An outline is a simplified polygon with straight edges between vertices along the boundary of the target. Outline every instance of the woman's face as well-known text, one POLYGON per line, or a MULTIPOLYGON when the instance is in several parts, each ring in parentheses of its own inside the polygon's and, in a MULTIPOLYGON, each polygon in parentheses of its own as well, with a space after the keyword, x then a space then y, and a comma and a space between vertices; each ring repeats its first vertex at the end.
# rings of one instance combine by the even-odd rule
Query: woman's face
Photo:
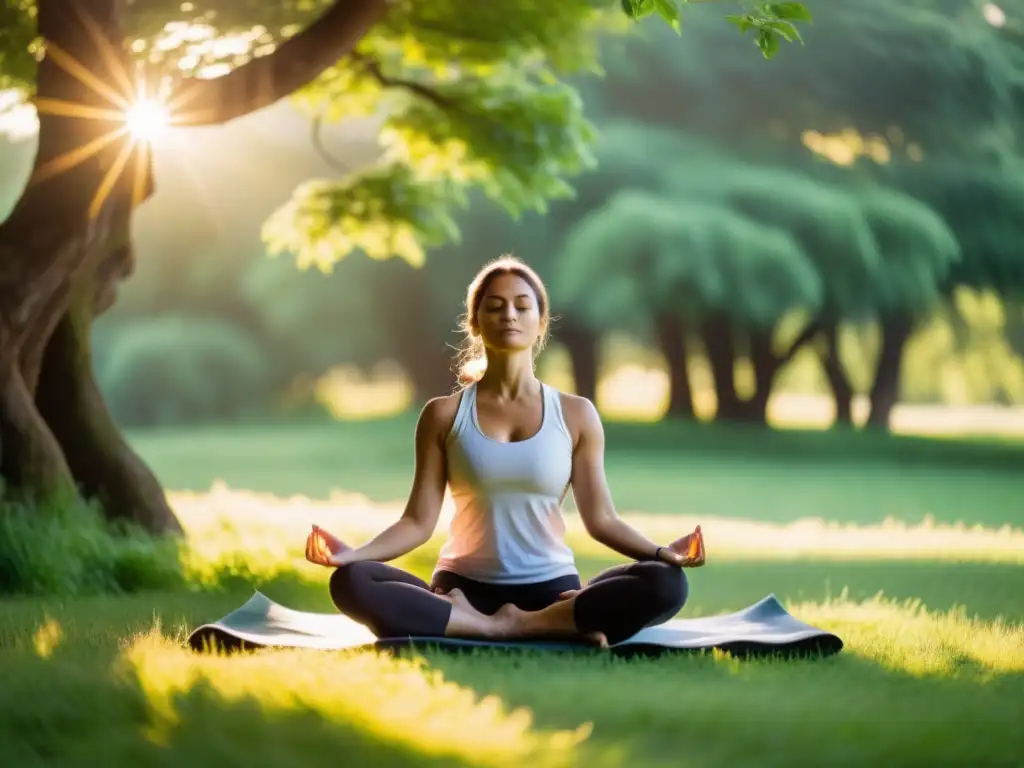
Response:
POLYGON ((515 274, 500 274, 492 279, 487 287, 477 310, 476 321, 478 330, 485 346, 492 349, 510 352, 532 348, 542 333, 541 315, 536 294, 528 281, 515 274))

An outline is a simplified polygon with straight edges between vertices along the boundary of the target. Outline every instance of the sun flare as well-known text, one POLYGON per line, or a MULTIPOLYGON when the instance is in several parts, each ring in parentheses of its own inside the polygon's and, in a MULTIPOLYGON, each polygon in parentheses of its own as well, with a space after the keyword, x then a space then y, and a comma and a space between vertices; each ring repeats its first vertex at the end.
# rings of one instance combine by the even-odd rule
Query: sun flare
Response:
POLYGON ((125 118, 128 129, 134 138, 139 141, 151 142, 163 135, 170 123, 170 116, 168 108, 158 101, 148 98, 140 98, 126 112, 125 118))

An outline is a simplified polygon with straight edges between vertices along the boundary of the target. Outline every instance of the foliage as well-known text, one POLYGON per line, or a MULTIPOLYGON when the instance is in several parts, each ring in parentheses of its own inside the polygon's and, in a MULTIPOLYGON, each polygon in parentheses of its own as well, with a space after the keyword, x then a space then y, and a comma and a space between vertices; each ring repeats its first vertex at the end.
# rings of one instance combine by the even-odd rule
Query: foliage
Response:
POLYGON ((938 212, 954 233, 964 256, 954 265, 947 281, 948 285, 964 285, 976 288, 991 288, 1009 296, 1024 294, 1024 253, 1019 246, 1024 240, 1024 171, 1018 164, 1003 168, 992 164, 959 163, 900 164, 890 168, 887 175, 891 184, 922 201, 938 212))
POLYGON ((917 317, 926 313, 938 304, 951 267, 961 259, 961 247, 954 234, 935 211, 914 198, 895 191, 875 188, 857 195, 858 202, 872 232, 884 265, 881 276, 871 293, 876 311, 882 315, 895 312, 917 317))
POLYGON ((558 291, 572 308, 594 324, 617 323, 636 314, 680 316, 698 322, 707 315, 724 312, 733 317, 739 327, 771 327, 794 308, 815 311, 821 300, 821 280, 814 266, 790 235, 778 228, 761 225, 725 207, 660 198, 648 193, 626 190, 617 195, 608 206, 583 219, 570 235, 559 265, 558 291))
POLYGON ((96 375, 115 418, 124 425, 137 426, 238 418, 263 404, 270 372, 264 351, 246 334, 222 321, 174 316, 163 316, 123 325, 109 335, 96 375))
POLYGON ((703 174, 694 174, 677 182, 678 193, 689 200, 715 200, 748 218, 767 227, 777 228, 789 234, 816 267, 821 277, 824 294, 822 310, 837 316, 858 316, 872 301, 872 292, 881 276, 882 257, 861 209, 844 188, 823 183, 807 175, 774 167, 735 162, 725 167, 708 167, 703 174))
POLYGON ((383 311, 401 312, 401 301, 389 303, 377 288, 380 266, 364 256, 354 256, 332 268, 328 274, 300 269, 292 260, 276 258, 256 260, 244 275, 239 288, 246 301, 254 307, 264 325, 268 342, 264 350, 272 356, 275 371, 319 376, 333 366, 346 363, 369 367, 390 352, 387 335, 382 333, 376 318, 383 311))
POLYGON ((73 597, 91 594, 123 593, 155 589, 173 589, 185 585, 177 545, 173 540, 155 539, 139 531, 105 521, 97 506, 51 499, 47 502, 29 505, 6 500, 0 501, 0 595, 22 594, 73 597))
MULTIPOLYGON (((301 264, 325 266, 359 249, 377 259, 397 255, 420 265, 427 249, 458 237, 453 211, 465 205, 468 189, 476 187, 516 216, 527 211, 545 211, 548 201, 571 195, 568 179, 592 165, 592 131, 576 91, 562 79, 596 69, 597 33, 615 28, 623 10, 635 20, 654 12, 677 29, 683 4, 675 0, 639 0, 627 3, 568 0, 556 4, 510 0, 481 4, 473 0, 446 0, 440 3, 394 2, 383 20, 360 42, 354 54, 304 89, 296 100, 311 116, 332 120, 361 116, 381 117, 382 163, 335 180, 306 183, 267 223, 264 236, 273 251, 294 253, 301 264)), ((201 0, 190 4, 129 2, 125 16, 127 36, 152 73, 216 75, 259 55, 272 55, 276 45, 313 19, 327 4, 325 0, 301 0, 271 9, 252 1, 201 0)), ((773 56, 780 37, 798 39, 794 22, 809 22, 809 15, 800 3, 759 4, 735 18, 741 28, 754 30, 763 55, 773 56)), ((10 72, 23 72, 30 57, 24 47, 9 51, 22 62, 10 72)), ((12 20, 20 30, 33 6, 26 3, 12 20)), ((30 91, 31 78, 22 75, 23 86, 30 91)))
POLYGON ((868 167, 900 158, 963 154, 998 154, 1013 146, 1023 100, 1019 94, 1024 83, 1020 41, 1007 40, 1006 31, 985 22, 982 3, 921 1, 913 3, 866 0, 854 3, 812 0, 806 4, 816 17, 805 46, 794 46, 767 66, 745 54, 745 42, 722 22, 714 3, 689 9, 680 47, 671 33, 655 26, 643 29, 640 34, 606 42, 601 59, 610 76, 601 81, 579 82, 593 119, 628 115, 641 122, 678 128, 716 140, 736 151, 787 152, 790 162, 807 162, 809 137, 820 136, 828 140, 830 154, 845 164, 855 161, 868 167))

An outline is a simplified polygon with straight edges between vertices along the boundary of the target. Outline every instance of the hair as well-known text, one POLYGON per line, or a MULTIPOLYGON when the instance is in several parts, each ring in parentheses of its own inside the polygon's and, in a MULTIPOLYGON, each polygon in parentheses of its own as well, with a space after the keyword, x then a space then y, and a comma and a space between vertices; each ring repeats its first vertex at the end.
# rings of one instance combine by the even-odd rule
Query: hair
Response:
POLYGON ((486 369, 486 353, 477 322, 478 311, 488 287, 495 278, 502 275, 514 275, 520 277, 530 286, 536 297, 540 319, 540 333, 534 347, 535 354, 542 350, 547 340, 551 320, 549 299, 546 287, 535 271, 517 257, 506 254, 484 265, 468 285, 465 302, 466 313, 461 317, 460 328, 465 338, 457 358, 459 384, 464 386, 479 380, 486 369))

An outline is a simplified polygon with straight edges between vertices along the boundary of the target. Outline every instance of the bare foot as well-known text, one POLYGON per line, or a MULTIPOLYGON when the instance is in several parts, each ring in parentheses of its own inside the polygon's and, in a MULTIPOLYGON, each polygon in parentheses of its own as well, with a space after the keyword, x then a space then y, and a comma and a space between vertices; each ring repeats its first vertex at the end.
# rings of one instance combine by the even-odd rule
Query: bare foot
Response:
POLYGON ((499 629, 507 639, 537 639, 554 637, 569 640, 578 640, 604 648, 609 648, 607 637, 601 632, 580 633, 576 627, 571 607, 568 601, 574 596, 568 596, 566 600, 539 611, 524 611, 511 604, 506 604, 499 609, 493 617, 498 620, 499 629))
POLYGON ((498 639, 507 636, 508 627, 506 622, 496 617, 484 614, 475 608, 460 589, 454 589, 446 594, 438 595, 452 604, 452 610, 445 633, 446 636, 455 637, 483 639, 498 639))

